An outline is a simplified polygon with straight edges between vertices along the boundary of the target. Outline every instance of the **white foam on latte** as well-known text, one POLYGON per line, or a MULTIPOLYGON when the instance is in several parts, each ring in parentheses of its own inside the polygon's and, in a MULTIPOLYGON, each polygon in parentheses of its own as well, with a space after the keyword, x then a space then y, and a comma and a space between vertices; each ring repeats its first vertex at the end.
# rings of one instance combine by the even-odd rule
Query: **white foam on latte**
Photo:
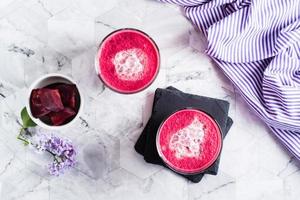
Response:
POLYGON ((126 80, 133 80, 133 81, 142 79, 146 61, 146 55, 141 49, 135 48, 131 48, 133 49, 129 49, 118 52, 113 59, 113 63, 115 67, 115 70, 119 79, 126 80))
POLYGON ((175 156, 179 159, 185 157, 191 157, 189 158, 195 157, 199 157, 199 156, 201 152, 201 143, 203 142, 204 134, 204 126, 196 117, 192 122, 192 123, 176 132, 176 133, 172 135, 170 140, 169 147, 171 150, 175 151, 175 156))

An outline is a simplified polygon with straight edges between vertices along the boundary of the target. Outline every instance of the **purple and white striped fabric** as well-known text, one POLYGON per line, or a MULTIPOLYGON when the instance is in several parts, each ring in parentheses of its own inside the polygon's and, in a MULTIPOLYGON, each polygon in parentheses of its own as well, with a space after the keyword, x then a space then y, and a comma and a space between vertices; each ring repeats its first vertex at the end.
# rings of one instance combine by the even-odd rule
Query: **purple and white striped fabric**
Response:
POLYGON ((163 2, 173 3, 182 6, 188 19, 205 34, 208 40, 207 54, 215 61, 239 90, 244 98, 257 114, 270 128, 274 134, 295 157, 300 160, 300 0, 182 0, 159 0, 163 2))

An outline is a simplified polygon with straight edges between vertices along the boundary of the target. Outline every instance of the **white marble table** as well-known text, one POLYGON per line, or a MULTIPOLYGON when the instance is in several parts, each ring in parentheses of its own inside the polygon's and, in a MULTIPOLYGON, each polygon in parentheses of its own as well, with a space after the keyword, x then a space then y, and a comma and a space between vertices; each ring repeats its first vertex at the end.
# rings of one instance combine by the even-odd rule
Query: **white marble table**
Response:
POLYGON ((217 199, 228 200, 258 200, 295 200, 300 198, 300 173, 298 164, 273 138, 266 127, 248 108, 226 78, 204 53, 205 41, 181 14, 177 7, 166 5, 150 0, 0 0, 0 157, 0 200, 87 200, 110 199, 148 199, 213 200, 217 199), (186 92, 225 99, 231 102, 230 115, 234 120, 234 124, 225 141, 218 176, 207 176, 198 184, 193 184, 161 167, 145 163, 142 157, 134 151, 133 145, 148 119, 154 90, 158 87, 172 85, 186 92), (16 138, 19 128, 18 123, 20 110, 25 104, 26 90, 32 81, 42 74, 57 72, 72 76, 84 91, 85 100, 84 111, 79 121, 71 128, 58 133, 73 140, 78 150, 78 166, 59 178, 49 176, 45 167, 48 158, 22 145, 16 138), (134 27, 144 30, 154 38, 160 47, 162 59, 161 70, 154 84, 144 92, 134 95, 123 95, 117 94, 104 87, 94 73, 93 60, 97 45, 107 33, 121 27, 134 27))

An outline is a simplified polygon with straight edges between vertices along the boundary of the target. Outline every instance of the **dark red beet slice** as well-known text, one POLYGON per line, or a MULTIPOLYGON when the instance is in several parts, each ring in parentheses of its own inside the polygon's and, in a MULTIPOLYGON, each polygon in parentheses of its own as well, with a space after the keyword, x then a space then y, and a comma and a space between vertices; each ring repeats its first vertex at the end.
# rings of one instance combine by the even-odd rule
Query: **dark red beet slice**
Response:
POLYGON ((67 107, 62 110, 58 112, 51 112, 49 115, 50 118, 53 125, 60 125, 62 124, 67 120, 76 115, 76 112, 72 109, 67 107))
POLYGON ((61 96, 61 98, 63 105, 69 107, 73 109, 75 109, 76 103, 75 97, 76 99, 76 94, 77 90, 76 85, 72 84, 60 84, 55 86, 52 88, 58 89, 61 96))
POLYGON ((41 90, 39 89, 34 89, 31 94, 30 100, 30 104, 31 110, 33 116, 39 118, 48 114, 50 111, 46 109, 46 108, 42 106, 41 102, 40 97, 41 90))
POLYGON ((41 105, 40 96, 40 91, 41 93, 40 89, 34 89, 33 91, 32 89, 31 96, 31 103, 34 105, 41 105))
POLYGON ((56 112, 60 111, 64 109, 64 105, 62 103, 60 94, 58 89, 51 89, 43 88, 41 89, 40 90, 40 95, 39 93, 41 104, 41 105, 47 109, 47 110, 51 111, 56 112))

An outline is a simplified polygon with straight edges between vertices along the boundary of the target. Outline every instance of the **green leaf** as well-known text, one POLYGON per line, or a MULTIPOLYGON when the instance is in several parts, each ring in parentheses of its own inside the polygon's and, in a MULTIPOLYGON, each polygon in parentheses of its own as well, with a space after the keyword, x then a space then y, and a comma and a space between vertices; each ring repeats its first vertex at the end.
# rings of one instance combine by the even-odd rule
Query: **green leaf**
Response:
POLYGON ((21 112, 21 117, 23 124, 23 128, 33 127, 37 125, 32 121, 32 120, 28 114, 26 107, 24 107, 21 112))

